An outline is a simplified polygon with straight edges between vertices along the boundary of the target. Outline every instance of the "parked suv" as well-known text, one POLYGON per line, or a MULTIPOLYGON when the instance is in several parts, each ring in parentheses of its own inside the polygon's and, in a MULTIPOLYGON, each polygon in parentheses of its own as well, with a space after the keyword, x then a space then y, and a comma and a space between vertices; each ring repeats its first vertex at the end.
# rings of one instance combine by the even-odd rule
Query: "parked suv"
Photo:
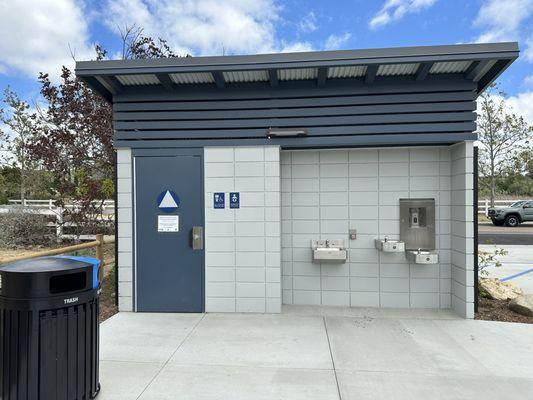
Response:
POLYGON ((517 227, 520 223, 528 221, 533 221, 533 201, 518 201, 505 208, 490 208, 488 211, 488 215, 491 219, 494 225, 499 226, 505 225, 509 227, 517 227))

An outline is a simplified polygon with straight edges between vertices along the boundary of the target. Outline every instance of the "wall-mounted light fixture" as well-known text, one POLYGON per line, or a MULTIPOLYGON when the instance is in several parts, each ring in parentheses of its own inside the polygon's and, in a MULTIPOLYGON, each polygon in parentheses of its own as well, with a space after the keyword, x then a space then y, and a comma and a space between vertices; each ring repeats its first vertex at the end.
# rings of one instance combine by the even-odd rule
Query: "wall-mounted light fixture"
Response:
POLYGON ((268 138, 279 137, 294 137, 307 136, 307 129, 303 128, 291 128, 283 129, 273 128, 269 128, 267 132, 267 136, 268 138))

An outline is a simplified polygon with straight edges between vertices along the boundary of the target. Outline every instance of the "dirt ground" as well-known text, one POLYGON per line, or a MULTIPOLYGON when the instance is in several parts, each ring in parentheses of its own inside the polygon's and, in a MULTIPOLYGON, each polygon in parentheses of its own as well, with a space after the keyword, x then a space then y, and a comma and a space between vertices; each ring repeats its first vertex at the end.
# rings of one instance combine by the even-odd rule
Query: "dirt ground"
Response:
MULTIPOLYGON (((104 258, 106 262, 112 264, 104 266, 104 276, 102 284, 102 289, 100 297, 100 321, 102 322, 118 312, 118 310, 115 304, 116 299, 115 290, 115 282, 114 263, 115 255, 114 244, 106 244, 104 247, 104 258)), ((33 248, 13 249, 0 249, 0 262, 5 259, 12 257, 29 254, 52 249, 53 247, 31 247, 33 248)), ((95 256, 95 249, 88 249, 70 253, 70 255, 93 257, 95 256)), ((68 243, 64 243, 56 247, 64 247, 69 245, 68 243)))
POLYGON ((116 305, 115 282, 115 277, 114 270, 111 270, 104 278, 102 285, 102 289, 100 297, 100 322, 102 322, 109 318, 118 312, 118 309, 116 305))
POLYGON ((533 317, 524 316, 514 312, 508 308, 509 301, 503 300, 495 300, 484 298, 479 298, 479 310, 474 319, 480 320, 484 320, 508 322, 513 322, 533 324, 533 317))

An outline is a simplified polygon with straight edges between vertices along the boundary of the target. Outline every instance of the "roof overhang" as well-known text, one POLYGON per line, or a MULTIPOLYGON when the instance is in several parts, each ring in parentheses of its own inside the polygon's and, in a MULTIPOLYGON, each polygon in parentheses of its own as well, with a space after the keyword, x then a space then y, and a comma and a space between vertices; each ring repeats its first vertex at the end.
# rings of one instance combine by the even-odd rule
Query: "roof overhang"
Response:
POLYGON ((76 63, 76 75, 110 102, 115 95, 137 87, 157 87, 174 90, 187 85, 209 85, 224 89, 236 84, 261 82, 272 87, 282 86, 287 81, 315 80, 318 86, 326 86, 328 81, 338 79, 356 79, 370 84, 382 78, 399 77, 422 81, 432 76, 452 75, 476 82, 478 95, 505 70, 519 55, 518 43, 514 42, 470 44, 372 49, 229 56, 168 58, 161 59, 82 61, 76 63))

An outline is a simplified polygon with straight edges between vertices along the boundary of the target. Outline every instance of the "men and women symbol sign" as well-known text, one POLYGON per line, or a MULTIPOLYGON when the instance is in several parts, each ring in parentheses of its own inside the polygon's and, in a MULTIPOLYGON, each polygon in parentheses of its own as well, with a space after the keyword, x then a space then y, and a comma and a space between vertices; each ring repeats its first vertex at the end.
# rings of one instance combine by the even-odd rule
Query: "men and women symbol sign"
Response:
MULTIPOLYGON (((215 192, 213 195, 213 205, 215 209, 225 209, 225 192, 215 192)), ((229 192, 229 208, 232 209, 240 208, 240 192, 229 192)))

